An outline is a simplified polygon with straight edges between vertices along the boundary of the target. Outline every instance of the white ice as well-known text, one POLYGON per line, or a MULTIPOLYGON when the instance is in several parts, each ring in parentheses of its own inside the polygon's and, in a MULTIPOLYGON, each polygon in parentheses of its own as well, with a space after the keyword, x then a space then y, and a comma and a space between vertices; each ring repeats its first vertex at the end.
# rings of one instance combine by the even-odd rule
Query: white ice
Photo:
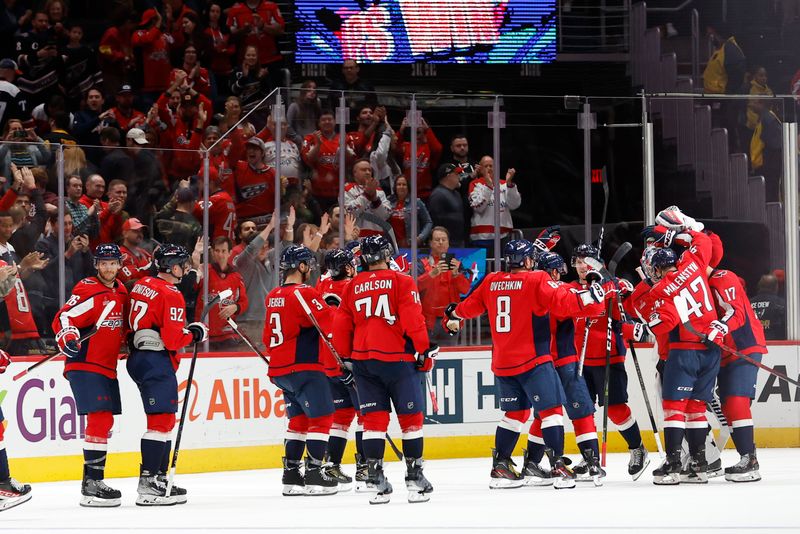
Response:
MULTIPOLYGON (((396 462, 387 463, 387 474, 395 489, 391 504, 368 505, 368 495, 350 492, 328 497, 281 497, 280 469, 186 475, 177 475, 176 482, 190 492, 186 505, 158 508, 145 508, 134 506, 136 479, 113 479, 108 482, 123 492, 123 507, 111 509, 89 509, 78 507, 80 482, 35 483, 33 500, 0 514, 0 529, 28 533, 38 531, 89 531, 204 532, 238 531, 309 532, 468 532, 542 531, 585 532, 591 530, 652 533, 666 531, 676 533, 724 531, 800 532, 800 451, 796 449, 760 449, 761 482, 735 484, 716 477, 708 485, 654 486, 650 474, 660 461, 654 452, 646 474, 635 483, 626 474, 627 454, 609 454, 608 476, 602 488, 580 483, 576 489, 555 491, 552 487, 488 490, 490 458, 428 461, 424 472, 436 488, 429 503, 408 504, 403 480, 404 464, 396 462)), ((730 465, 738 459, 735 451, 725 451, 722 465, 730 465)), ((354 465, 345 465, 345 470, 352 474, 354 465)))

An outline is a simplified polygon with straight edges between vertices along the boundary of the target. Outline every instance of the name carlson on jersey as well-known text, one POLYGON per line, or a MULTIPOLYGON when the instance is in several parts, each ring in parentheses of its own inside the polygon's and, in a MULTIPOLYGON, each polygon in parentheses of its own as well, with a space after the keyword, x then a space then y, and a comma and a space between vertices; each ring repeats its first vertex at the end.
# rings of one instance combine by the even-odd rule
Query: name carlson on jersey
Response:
POLYGON ((697 263, 693 261, 678 273, 672 282, 665 287, 664 291, 667 296, 680 290, 682 285, 692 277, 699 269, 697 263))
POLYGON ((371 291, 379 289, 392 289, 392 280, 386 279, 377 280, 364 282, 359 284, 355 286, 354 291, 355 294, 359 294, 364 292, 371 291))

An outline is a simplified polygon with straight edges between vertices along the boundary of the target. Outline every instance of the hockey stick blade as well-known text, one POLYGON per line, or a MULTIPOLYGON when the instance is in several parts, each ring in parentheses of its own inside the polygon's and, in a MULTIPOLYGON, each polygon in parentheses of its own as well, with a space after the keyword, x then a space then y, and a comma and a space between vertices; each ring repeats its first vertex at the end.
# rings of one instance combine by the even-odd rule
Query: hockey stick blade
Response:
POLYGON ((204 322, 210 312, 211 308, 219 302, 226 299, 231 297, 233 295, 233 291, 229 288, 226 288, 213 297, 203 309, 201 313, 201 322, 204 322))
POLYGON ((622 258, 629 253, 632 249, 631 243, 626 241, 627 242, 622 243, 615 252, 608 264, 608 271, 611 276, 615 276, 618 265, 622 258))
MULTIPOLYGON (((116 303, 115 301, 109 301, 104 307, 94 327, 86 334, 79 339, 79 343, 82 343, 95 335, 102 324, 106 319, 114 307, 116 303)), ((47 356, 19 373, 12 377, 12 381, 16 381, 23 377, 43 364, 55 358, 63 353, 59 351, 54 354, 47 356)))

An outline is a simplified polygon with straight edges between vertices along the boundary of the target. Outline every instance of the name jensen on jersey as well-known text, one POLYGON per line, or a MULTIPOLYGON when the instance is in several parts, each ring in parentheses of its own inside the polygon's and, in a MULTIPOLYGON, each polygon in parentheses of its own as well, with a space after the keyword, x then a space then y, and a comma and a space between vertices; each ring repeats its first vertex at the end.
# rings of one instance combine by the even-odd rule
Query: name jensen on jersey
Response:
POLYGON ((268 307, 284 307, 285 305, 285 298, 281 297, 277 297, 279 298, 270 298, 269 300, 268 307))
POLYGON ((699 267, 695 262, 692 262, 677 274, 671 283, 666 286, 664 290, 665 294, 668 296, 675 292, 679 291, 684 282, 688 281, 691 276, 698 271, 699 267))
POLYGON ((375 280, 361 283, 355 286, 354 293, 357 294, 378 289, 392 289, 392 280, 375 280))

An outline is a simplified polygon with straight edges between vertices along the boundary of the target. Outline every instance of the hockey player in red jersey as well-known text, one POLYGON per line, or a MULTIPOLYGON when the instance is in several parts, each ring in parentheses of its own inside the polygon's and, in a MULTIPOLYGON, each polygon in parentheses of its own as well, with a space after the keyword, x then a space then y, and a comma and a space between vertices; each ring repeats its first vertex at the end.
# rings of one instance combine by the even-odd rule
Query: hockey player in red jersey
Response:
POLYGON ((116 244, 101 244, 94 251, 94 260, 97 276, 85 278, 74 286, 72 295, 57 314, 53 322, 53 328, 60 351, 66 355, 65 375, 70 384, 79 414, 88 416, 83 450, 84 462, 81 505, 89 507, 112 507, 121 505, 121 492, 104 484, 104 474, 109 438, 115 415, 122 413, 117 370, 118 355, 126 332, 125 318, 128 310, 128 291, 116 277, 121 267, 122 253, 116 244), (91 338, 80 344, 79 338, 95 326, 108 303, 114 303, 105 319, 91 338))
MULTIPOLYGON (((21 483, 10 476, 8 460, 4 439, 5 422, 1 406, 0 409, 0 511, 8 509, 21 504, 31 499, 32 495, 30 485, 21 483)), ((11 357, 4 351, 0 350, 0 374, 4 374, 11 362, 11 357)))
POLYGON ((417 288, 412 277, 389 269, 388 263, 393 253, 393 247, 385 237, 378 235, 365 238, 361 243, 361 261, 365 270, 355 276, 345 290, 334 324, 334 345, 339 353, 352 359, 353 371, 358 388, 358 397, 364 423, 363 448, 368 466, 368 482, 375 485, 377 493, 370 501, 374 505, 388 502, 393 489, 383 472, 383 461, 390 411, 393 405, 402 432, 403 448, 407 470, 405 478, 409 502, 426 502, 433 488, 423 473, 423 394, 419 371, 426 372, 431 369, 439 347, 430 345, 417 288))
POLYGON ((141 467, 136 504, 144 506, 161 506, 186 503, 186 490, 173 485, 169 495, 166 494, 168 468, 171 445, 171 435, 178 406, 178 386, 176 374, 179 363, 176 353, 191 343, 198 343, 208 338, 208 327, 201 322, 186 324, 184 298, 176 286, 190 269, 190 254, 184 247, 165 243, 155 251, 154 260, 158 272, 157 276, 147 276, 139 280, 130 291, 130 311, 127 318, 128 326, 132 333, 132 349, 126 365, 129 374, 139 388, 147 420, 147 429, 141 441, 141 467))
MULTIPOLYGON (((320 293, 306 283, 314 266, 314 253, 305 246, 291 245, 282 252, 280 266, 283 283, 268 294, 265 301, 266 310, 263 339, 270 361, 268 375, 274 384, 282 389, 289 420, 285 442, 284 470, 282 479, 284 495, 332 495, 338 492, 338 481, 326 473, 323 462, 334 417, 334 405, 327 376, 339 375, 338 366, 320 338, 318 332, 302 306, 296 292, 304 299, 323 331, 329 332, 333 316, 333 309, 326 305, 320 293), (303 451, 307 451, 305 462, 305 475, 301 473, 303 451)), ((348 372, 342 377, 343 381, 352 381, 352 374, 348 372)))
MULTIPOLYGON (((327 456, 329 465, 326 469, 327 474, 339 482, 339 491, 348 491, 354 480, 341 470, 341 463, 352 422, 356 416, 359 403, 354 383, 345 386, 338 377, 329 377, 329 381, 335 409, 328 445, 327 456)), ((315 287, 329 306, 338 307, 345 289, 356 273, 354 256, 349 250, 333 249, 326 252, 323 266, 325 273, 315 287)), ((356 491, 366 490, 367 474, 367 466, 363 459, 363 422, 360 415, 356 432, 356 491)))
POLYGON ((706 402, 711 399, 720 361, 720 350, 716 345, 706 346, 701 338, 683 325, 688 322, 693 330, 713 340, 727 331, 727 327, 718 321, 706 275, 712 252, 711 239, 696 228, 701 228, 694 220, 673 207, 662 211, 656 216, 656 222, 667 230, 667 238, 663 243, 664 247, 646 255, 645 274, 654 284, 646 298, 649 326, 656 336, 669 334, 669 353, 664 367, 662 393, 665 418, 664 432, 667 457, 663 465, 653 472, 655 485, 673 485, 681 483, 681 443, 685 436, 689 447, 691 458, 688 475, 692 482, 707 483, 707 464, 705 452, 705 443, 708 426, 706 418, 706 402), (680 257, 669 247, 676 236, 683 236, 692 244, 680 257))
MULTIPOLYGON (((592 481, 597 485, 601 485, 600 478, 605 477, 605 472, 599 465, 599 447, 594 417, 595 407, 584 378, 577 373, 578 356, 575 344, 575 332, 573 316, 560 316, 552 311, 550 315, 551 343, 551 353, 554 358, 554 365, 561 381, 566 397, 564 406, 573 425, 577 446, 584 460, 573 469, 578 481, 592 481)), ((528 444, 525 454, 522 472, 526 485, 548 485, 554 483, 549 472, 541 468, 539 464, 544 456, 545 448, 541 427, 541 418, 536 415, 529 431, 528 444)), ((537 255, 536 268, 547 273, 554 282, 562 286, 561 276, 567 272, 566 264, 561 256, 548 250, 537 255)))
POLYGON ((541 420, 543 437, 552 468, 555 489, 575 487, 575 476, 567 466, 569 462, 563 457, 564 435, 562 406, 566 399, 562 385, 554 366, 551 351, 550 313, 566 316, 599 313, 599 308, 592 305, 602 303, 606 294, 600 284, 592 283, 586 291, 574 292, 554 281, 543 271, 532 272, 536 247, 528 240, 513 240, 504 246, 504 257, 510 272, 489 273, 484 280, 467 298, 457 305, 452 304, 446 309, 445 328, 452 332, 457 331, 460 320, 488 314, 492 338, 492 367, 500 392, 500 408, 506 413, 496 430, 490 488, 520 487, 523 477, 515 471, 510 457, 523 426, 533 409, 541 420))
MULTIPOLYGON (((725 480, 736 482, 747 482, 760 480, 759 466, 756 455, 751 404, 755 396, 756 387, 757 367, 727 352, 723 352, 717 381, 723 412, 731 428, 731 436, 741 457, 738 463, 725 469, 725 480)), ((760 322, 755 316, 744 288, 736 274, 727 270, 710 270, 709 284, 715 299, 719 320, 728 330, 724 338, 733 348, 759 362, 767 351, 763 328, 760 322)))
MULTIPOLYGON (((627 472, 637 481, 649 463, 647 452, 642 441, 640 429, 628 403, 627 383, 628 379, 624 364, 626 352, 624 340, 631 338, 638 342, 644 334, 644 328, 639 325, 638 334, 634 334, 632 324, 621 324, 617 306, 612 306, 612 336, 609 372, 608 417, 615 425, 627 443, 630 455, 627 472)), ((604 397, 605 371, 608 330, 608 318, 604 309, 600 317, 576 317, 575 322, 575 342, 584 360, 583 373, 591 398, 597 401, 599 406, 603 406, 604 397)), ((573 251, 572 264, 579 278, 571 283, 570 287, 580 290, 587 286, 586 275, 592 262, 599 262, 600 251, 594 246, 589 244, 581 244, 573 251)), ((611 281, 604 286, 606 290, 611 289, 611 281)), ((623 298, 622 294, 614 298, 623 298)))
MULTIPOLYGON (((208 284, 209 300, 229 288, 233 294, 229 297, 224 299, 210 309, 208 319, 210 349, 219 351, 236 349, 239 345, 239 338, 227 321, 229 317, 235 319, 248 308, 248 298, 244 282, 241 276, 229 261, 233 244, 231 240, 225 236, 213 238, 210 254, 212 260, 208 270, 208 284)), ((197 286, 198 301, 195 311, 195 320, 200 320, 205 305, 202 292, 202 281, 197 286)))

